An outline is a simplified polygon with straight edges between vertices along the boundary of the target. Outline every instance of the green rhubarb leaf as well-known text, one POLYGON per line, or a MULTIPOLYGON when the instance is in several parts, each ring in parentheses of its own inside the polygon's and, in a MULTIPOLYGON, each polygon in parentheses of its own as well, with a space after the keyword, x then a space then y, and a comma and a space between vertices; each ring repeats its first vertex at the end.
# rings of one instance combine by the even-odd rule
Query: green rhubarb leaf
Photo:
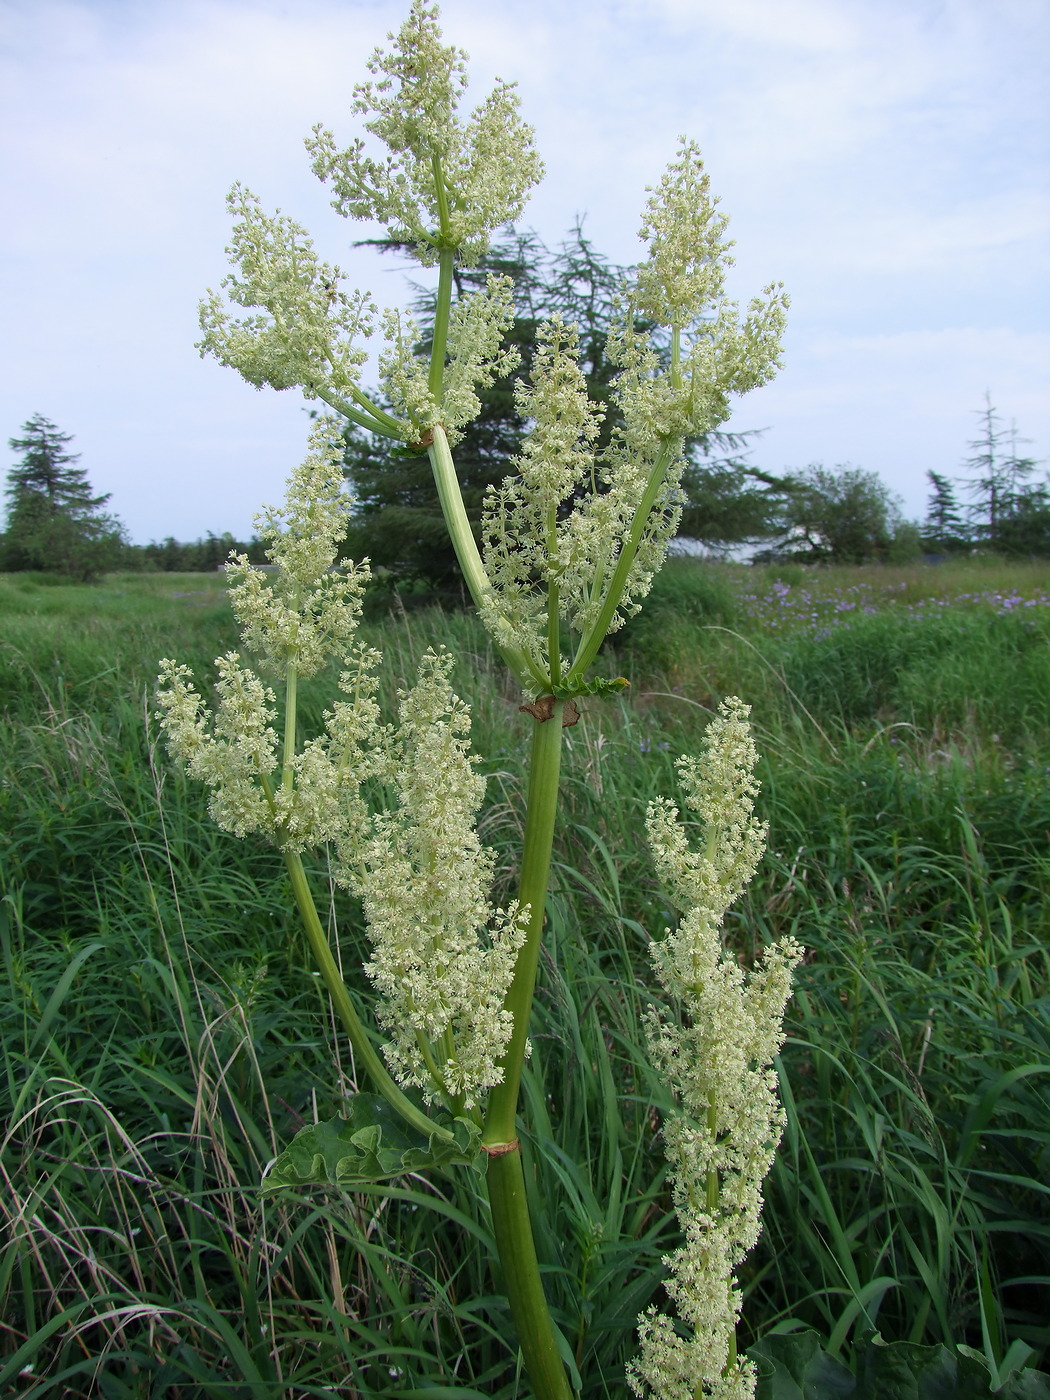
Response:
POLYGON ((747 1351, 748 1355, 756 1364, 758 1371, 756 1400, 854 1400, 856 1393, 856 1381, 845 1366, 822 1350, 818 1334, 814 1331, 767 1335, 747 1351))
POLYGON ((476 1165, 480 1152, 480 1131, 475 1124, 461 1118, 434 1125, 451 1133, 451 1139, 436 1131, 428 1136, 409 1127, 382 1096, 362 1093, 352 1096, 346 1115, 303 1127, 275 1161, 261 1184, 265 1192, 314 1186, 345 1189, 410 1173, 457 1165, 476 1165))
POLYGON ((886 1343, 879 1336, 861 1338, 851 1347, 849 1359, 855 1373, 823 1351, 817 1332, 809 1331, 765 1337, 747 1352, 759 1369, 755 1400, 983 1400, 994 1395, 998 1400, 1050 1400, 1050 1377, 1033 1369, 1014 1370, 997 1390, 982 1357, 967 1347, 927 1346, 905 1342, 886 1343))

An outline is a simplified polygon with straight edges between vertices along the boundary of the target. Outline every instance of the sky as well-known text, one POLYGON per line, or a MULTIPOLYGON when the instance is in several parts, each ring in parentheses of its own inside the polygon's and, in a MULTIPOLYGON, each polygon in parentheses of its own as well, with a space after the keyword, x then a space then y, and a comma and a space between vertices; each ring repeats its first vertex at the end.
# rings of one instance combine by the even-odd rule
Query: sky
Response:
MULTIPOLYGON (((595 246, 618 264, 637 259, 639 213, 683 134, 698 141, 736 243, 730 292, 743 301, 776 279, 793 297, 783 369, 775 382, 740 399, 729 428, 763 430, 752 459, 768 471, 848 464, 879 473, 914 519, 925 513, 928 470, 960 477, 986 395, 1046 471, 1050 454, 1050 88, 1045 77, 1050 28, 1048 0, 666 0, 451 0, 441 7, 444 36, 470 53, 468 103, 483 98, 497 77, 516 82, 548 171, 519 223, 556 245, 580 215, 595 246)), ((403 20, 408 0, 0 0, 0 314, 4 328, 0 428, 6 440, 35 412, 72 434, 91 483, 138 541, 226 532, 245 538, 261 504, 281 500, 286 473, 303 458, 308 421, 298 392, 257 391, 197 351, 197 300, 227 272, 225 193, 235 179, 312 230, 319 251, 385 305, 405 304, 411 294, 395 261, 352 245, 376 230, 343 221, 310 171, 302 140, 319 121, 347 145, 355 134, 350 101, 371 52, 403 20)))

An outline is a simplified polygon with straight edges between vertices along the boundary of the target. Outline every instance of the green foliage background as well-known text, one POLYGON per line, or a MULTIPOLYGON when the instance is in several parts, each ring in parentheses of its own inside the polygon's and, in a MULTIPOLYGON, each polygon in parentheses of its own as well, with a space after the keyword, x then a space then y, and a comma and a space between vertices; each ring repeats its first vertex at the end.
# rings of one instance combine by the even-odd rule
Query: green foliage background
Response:
MULTIPOLYGON (((693 748, 717 700, 736 692, 754 706, 771 851, 728 932, 744 956, 787 929, 807 945, 781 1068, 788 1127, 766 1194, 765 1237, 744 1270, 744 1346, 775 1329, 814 1328, 848 1373, 865 1374, 864 1333, 931 1346, 966 1342, 998 1367, 1050 1342, 1048 914, 1050 887, 1050 606, 997 605, 995 598, 1043 599, 1050 573, 1033 565, 878 571, 738 570, 675 562, 607 662, 633 681, 623 701, 591 701, 570 737, 560 844, 526 1089, 535 1136, 527 1145, 539 1248, 561 1330, 586 1397, 620 1396, 635 1314, 660 1296, 661 1258, 676 1242, 657 1131, 666 1094, 637 1047, 639 1019, 651 994, 645 947, 670 918, 639 835, 647 799, 674 791, 673 758, 693 748), (830 625, 837 601, 862 586, 873 606, 830 625), (813 603, 791 614, 777 599, 805 594, 813 603)), ((335 1113, 353 1075, 304 952, 273 853, 223 836, 204 816, 204 796, 155 751, 147 723, 156 659, 176 653, 203 675, 236 634, 216 576, 119 576, 90 592, 27 573, 0 580, 0 872, 4 1131, 0 1141, 0 1385, 19 1395, 324 1395, 464 1396, 521 1394, 510 1323, 488 1280, 489 1229, 480 1180, 471 1170, 401 1179, 393 1191, 263 1198, 262 1173, 302 1124, 335 1113)), ((433 611, 375 619, 370 638, 387 650, 387 702, 427 644, 452 647, 490 781, 482 837, 500 852, 518 840, 526 727, 483 633, 471 616, 433 611)), ((333 891, 330 904, 352 986, 367 1000, 354 902, 333 891)), ((319 712, 332 683, 321 677, 305 700, 319 712)))

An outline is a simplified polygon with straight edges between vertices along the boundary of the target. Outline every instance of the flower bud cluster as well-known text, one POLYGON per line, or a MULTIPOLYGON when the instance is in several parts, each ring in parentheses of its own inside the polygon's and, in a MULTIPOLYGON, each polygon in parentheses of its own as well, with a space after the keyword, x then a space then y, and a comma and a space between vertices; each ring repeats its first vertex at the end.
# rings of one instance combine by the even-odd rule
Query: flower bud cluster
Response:
POLYGON ((382 998, 378 1017, 390 1036, 384 1052, 400 1083, 421 1085, 429 1099, 440 1093, 457 1109, 470 1108, 501 1078, 499 1063, 513 1027, 503 1002, 524 935, 527 911, 495 909, 490 902, 495 856, 481 845, 473 823, 485 789, 469 751, 469 712, 450 690, 451 656, 427 653, 416 687, 401 696, 399 726, 384 725, 376 698, 379 653, 354 641, 368 565, 332 570, 346 526, 348 501, 342 490, 341 439, 331 419, 315 424, 306 461, 293 473, 283 509, 266 508, 255 523, 277 572, 272 584, 241 555, 230 564, 231 597, 245 642, 266 669, 285 676, 287 750, 279 757, 275 693, 234 652, 216 661, 218 704, 212 714, 195 688, 188 668, 168 659, 161 663, 157 715, 173 755, 212 790, 208 810, 220 826, 238 836, 258 834, 290 853, 329 844, 334 848, 336 877, 362 898, 374 953, 366 968, 382 998), (291 744, 296 681, 333 660, 341 666, 339 699, 325 715, 325 731, 296 750, 291 744), (393 796, 377 814, 370 806, 369 794, 393 796))
POLYGON ((685 915, 678 929, 650 949, 667 1004, 649 1014, 647 1032, 653 1064, 673 1087, 679 1110, 665 1122, 663 1130, 672 1194, 685 1242, 665 1260, 671 1275, 665 1286, 686 1330, 652 1308, 639 1319, 640 1355, 629 1367, 628 1379, 635 1395, 662 1400, 752 1400, 756 1381, 752 1363, 735 1358, 734 1334, 741 1304, 735 1270, 759 1238, 762 1203, 761 1184, 771 1165, 783 1124, 773 1060, 783 1041, 782 1018, 790 992, 791 973, 803 950, 789 937, 768 948, 750 972, 723 948, 719 928, 727 909, 751 880, 764 848, 765 828, 753 816, 755 752, 747 723, 748 707, 730 698, 709 727, 701 757, 679 763, 686 808, 701 822, 703 846, 691 850, 672 803, 652 803, 647 824, 655 863, 685 915))
POLYGON ((202 337, 196 348, 238 371, 250 384, 282 390, 298 385, 309 398, 326 389, 341 395, 354 391, 368 352, 354 341, 372 334, 375 308, 367 294, 343 292, 341 269, 318 259, 311 239, 300 225, 279 213, 267 216, 256 196, 236 184, 226 202, 236 221, 227 254, 239 273, 226 276, 221 284, 230 303, 253 313, 242 317, 230 312, 221 295, 211 291, 199 307, 202 337))
POLYGON ((385 158, 372 159, 359 138, 347 150, 339 150, 332 133, 318 126, 307 143, 317 177, 333 182, 335 209, 346 217, 384 222, 392 240, 413 244, 422 263, 434 263, 440 247, 454 248, 465 262, 474 263, 486 251, 491 231, 519 216, 529 190, 542 178, 542 165, 534 149, 532 128, 521 120, 513 85, 500 82, 465 124, 457 117, 458 97, 467 84, 463 51, 442 44, 436 7, 414 0, 409 17, 393 41, 390 53, 377 48, 368 65, 376 80, 355 87, 354 112, 366 117, 365 128, 387 148, 385 158))

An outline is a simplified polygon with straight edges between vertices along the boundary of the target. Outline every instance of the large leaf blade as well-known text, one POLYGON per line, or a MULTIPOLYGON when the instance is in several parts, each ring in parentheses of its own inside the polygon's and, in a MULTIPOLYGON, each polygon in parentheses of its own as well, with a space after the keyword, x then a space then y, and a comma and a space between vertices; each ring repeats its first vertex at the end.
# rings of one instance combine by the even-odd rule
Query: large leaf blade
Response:
POLYGON ((473 1123, 460 1119, 434 1126, 451 1132, 451 1138, 437 1130, 428 1137, 410 1128, 382 1096, 362 1093, 352 1096, 346 1114, 304 1127, 275 1161, 263 1179, 262 1188, 266 1192, 315 1186, 343 1189, 436 1168, 476 1164, 480 1152, 480 1131, 473 1123))

